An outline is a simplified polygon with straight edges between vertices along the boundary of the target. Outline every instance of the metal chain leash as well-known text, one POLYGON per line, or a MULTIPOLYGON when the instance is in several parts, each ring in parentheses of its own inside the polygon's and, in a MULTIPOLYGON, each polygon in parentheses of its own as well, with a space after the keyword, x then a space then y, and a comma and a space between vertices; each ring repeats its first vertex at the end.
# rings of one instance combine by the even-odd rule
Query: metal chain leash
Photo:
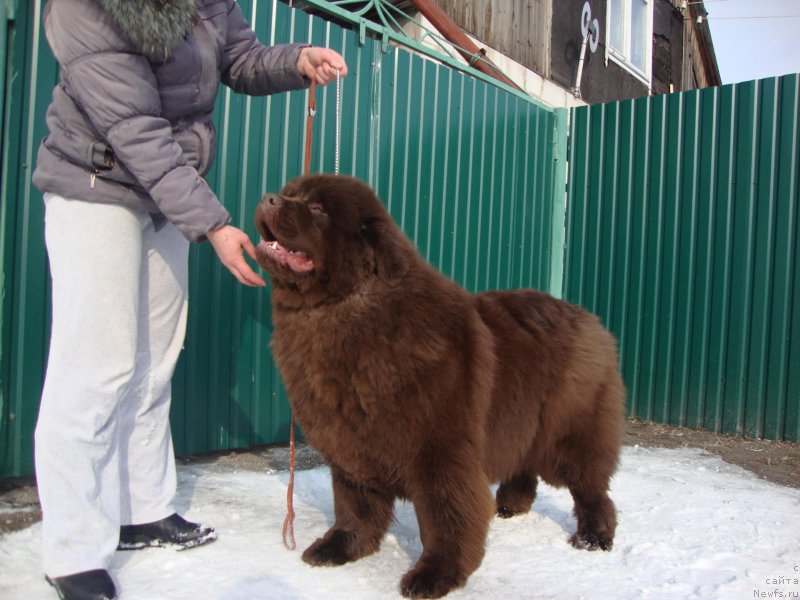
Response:
POLYGON ((336 69, 336 95, 335 118, 335 154, 334 173, 338 176, 340 169, 340 135, 341 137, 340 126, 341 99, 340 70, 336 69))

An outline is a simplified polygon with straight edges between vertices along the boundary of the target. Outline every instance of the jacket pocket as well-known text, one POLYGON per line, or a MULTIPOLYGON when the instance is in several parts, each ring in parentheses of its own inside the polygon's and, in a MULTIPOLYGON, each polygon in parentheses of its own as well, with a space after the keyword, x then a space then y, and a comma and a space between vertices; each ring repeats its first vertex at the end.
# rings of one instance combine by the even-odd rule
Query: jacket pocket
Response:
POLYGON ((88 151, 88 166, 96 172, 111 171, 116 164, 116 157, 110 145, 102 141, 96 141, 90 144, 88 151))
POLYGON ((112 147, 104 141, 98 140, 90 143, 87 150, 85 162, 95 177, 123 184, 127 186, 139 186, 138 182, 122 163, 117 160, 112 147))
POLYGON ((180 146, 187 161, 187 164, 195 168, 201 176, 206 174, 210 168, 214 157, 214 135, 213 128, 209 125, 199 122, 195 122, 185 129, 174 133, 175 139, 180 146))

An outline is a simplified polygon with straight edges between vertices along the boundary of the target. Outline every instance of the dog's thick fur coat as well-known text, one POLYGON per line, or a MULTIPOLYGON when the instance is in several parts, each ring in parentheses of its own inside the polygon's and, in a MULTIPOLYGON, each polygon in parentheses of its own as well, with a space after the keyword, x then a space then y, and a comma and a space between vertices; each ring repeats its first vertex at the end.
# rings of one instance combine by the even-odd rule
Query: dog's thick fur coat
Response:
POLYGON ((580 308, 533 290, 469 293, 424 261, 369 187, 351 177, 319 175, 294 179, 278 194, 266 194, 254 216, 263 240, 257 248, 258 263, 271 275, 274 331, 272 349, 306 440, 327 458, 332 472, 336 523, 304 552, 303 559, 313 565, 339 565, 376 552, 392 518, 395 498, 404 498, 414 503, 424 552, 401 582, 401 592, 408 597, 436 598, 463 584, 482 561, 491 516, 509 517, 528 512, 535 498, 538 476, 551 485, 568 487, 574 499, 577 529, 570 541, 577 548, 610 550, 616 527, 615 507, 608 496, 609 481, 617 466, 621 439, 625 392, 619 373, 615 341, 594 316, 580 308), (490 492, 491 482, 501 483, 494 500, 490 492))

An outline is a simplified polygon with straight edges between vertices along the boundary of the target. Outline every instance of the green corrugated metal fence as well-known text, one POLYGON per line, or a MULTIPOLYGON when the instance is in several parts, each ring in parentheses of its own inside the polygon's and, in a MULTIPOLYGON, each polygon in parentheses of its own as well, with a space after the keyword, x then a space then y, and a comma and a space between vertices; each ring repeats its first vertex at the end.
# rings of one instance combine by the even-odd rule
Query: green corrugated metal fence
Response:
MULTIPOLYGON (((796 76, 572 110, 567 174, 567 113, 542 107, 516 93, 364 35, 366 27, 344 28, 272 0, 243 0, 241 4, 261 39, 269 43, 294 41, 334 47, 346 56, 352 75, 343 81, 342 170, 373 185, 397 220, 431 262, 471 290, 534 286, 561 295, 565 297, 598 313, 619 338, 623 371, 629 390, 629 414, 662 422, 772 439, 798 440, 800 423, 800 234, 798 176, 800 169, 800 77, 796 76)), ((57 70, 39 28, 43 0, 34 0, 4 13, 0 65, 4 68, 0 229, 0 333, 0 477, 32 473, 32 441, 46 357, 49 328, 49 278, 44 248, 42 196, 30 185, 30 176, 57 70)), ((175 378, 172 422, 177 453, 184 454, 287 440, 289 418, 288 405, 268 349, 271 325, 269 291, 243 288, 223 269, 206 244, 191 250, 190 324, 185 347, 175 378)), ((222 91, 217 103, 218 159, 209 179, 238 224, 255 238, 251 213, 263 192, 276 189, 301 171, 307 96, 303 91, 266 98, 249 98, 222 91)), ((334 87, 318 90, 313 171, 332 171, 334 158, 334 87)), ((14 7, 12 0, 0 0, 0 8, 14 7)))
MULTIPOLYGON (((333 47, 345 56, 352 74, 343 81, 341 172, 357 176, 374 186, 392 213, 428 259, 470 289, 533 286, 545 289, 559 285, 563 215, 563 181, 566 131, 565 117, 520 96, 398 48, 383 49, 381 41, 335 25, 272 0, 239 2, 263 42, 298 41, 333 47), (550 252, 553 238, 560 251, 550 252)), ((30 167, 44 130, 44 115, 57 72, 39 28, 42 0, 36 0, 17 14, 11 93, 6 112, 11 126, 3 146, 2 297, 2 347, 0 358, 0 476, 32 473, 32 437, 45 363, 49 322, 49 283, 43 239, 43 214, 40 194, 30 184, 30 167)), ((271 326, 269 291, 241 287, 220 264, 207 244, 193 248, 191 259, 190 319, 185 348, 175 377, 172 421, 176 451, 182 454, 288 440, 289 411, 268 347, 271 326)), ((307 97, 303 92, 254 99, 222 91, 217 104, 218 156, 209 180, 238 224, 256 238, 251 215, 261 195, 301 172, 307 97)), ((334 87, 318 90, 313 171, 332 171, 334 158, 334 87)))
POLYGON ((572 114, 564 296, 598 313, 619 338, 623 372, 629 392, 629 415, 662 422, 739 435, 797 441, 800 430, 800 239, 798 176, 800 172, 800 76, 790 76, 684 93, 575 109, 572 114))

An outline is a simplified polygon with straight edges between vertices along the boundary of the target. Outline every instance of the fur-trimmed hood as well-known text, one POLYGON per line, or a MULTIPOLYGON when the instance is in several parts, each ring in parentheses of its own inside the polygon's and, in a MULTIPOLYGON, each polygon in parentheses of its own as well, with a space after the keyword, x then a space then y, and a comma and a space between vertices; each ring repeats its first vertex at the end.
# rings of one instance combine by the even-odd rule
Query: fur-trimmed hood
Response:
POLYGON ((108 14, 138 51, 146 55, 168 55, 171 48, 181 40, 196 18, 196 0, 97 0, 98 4, 108 14))

